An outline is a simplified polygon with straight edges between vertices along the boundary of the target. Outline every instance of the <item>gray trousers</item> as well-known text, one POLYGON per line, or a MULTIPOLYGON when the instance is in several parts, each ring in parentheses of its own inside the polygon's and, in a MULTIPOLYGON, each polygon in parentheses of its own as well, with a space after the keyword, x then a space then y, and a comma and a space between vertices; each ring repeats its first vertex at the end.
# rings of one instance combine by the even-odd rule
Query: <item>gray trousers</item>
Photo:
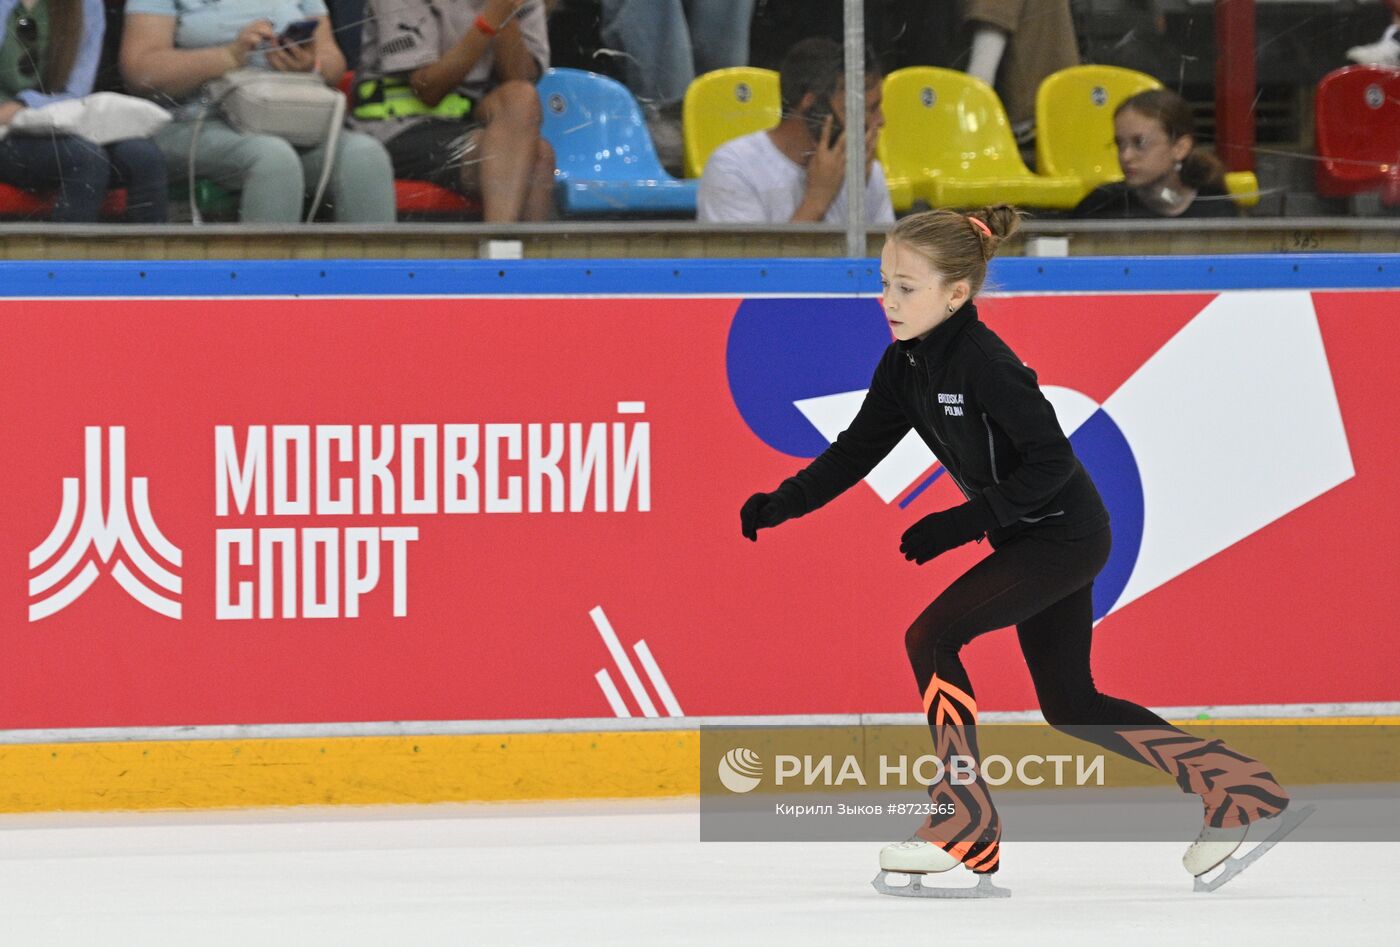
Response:
MULTIPOLYGON (((326 151, 324 145, 299 150, 280 137, 240 133, 213 116, 205 121, 198 140, 195 167, 196 177, 209 179, 229 190, 241 192, 240 221, 264 223, 294 223, 300 221, 305 195, 319 180, 326 151)), ((337 221, 361 223, 393 222, 396 218, 393 173, 388 155, 381 143, 370 136, 346 130, 342 133, 325 200, 337 221)), ((187 183, 188 155, 195 124, 193 120, 175 120, 153 138, 167 158, 171 182, 187 183)))

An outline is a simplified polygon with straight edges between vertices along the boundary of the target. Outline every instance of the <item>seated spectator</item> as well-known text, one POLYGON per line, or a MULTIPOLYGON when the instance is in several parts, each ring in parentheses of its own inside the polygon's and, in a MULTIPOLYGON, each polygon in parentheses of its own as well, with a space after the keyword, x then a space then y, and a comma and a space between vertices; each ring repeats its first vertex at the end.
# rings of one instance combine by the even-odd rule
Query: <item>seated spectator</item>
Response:
POLYGON ((1116 218, 1237 217, 1236 206, 1224 187, 1224 168, 1218 159, 1195 145, 1191 112, 1186 102, 1171 90, 1155 89, 1138 93, 1120 104, 1114 114, 1115 139, 1119 161, 1125 176, 1123 181, 1102 185, 1084 198, 1073 213, 1077 217, 1116 218))
POLYGON ((1018 138, 1025 137, 1034 124, 1035 99, 1040 82, 1056 71, 1081 64, 1069 0, 966 0, 962 14, 972 33, 972 43, 967 73, 994 87, 1002 101, 1018 138))
POLYGON ((640 101, 661 106, 679 102, 696 75, 722 68, 748 64, 750 26, 756 0, 601 0, 600 36, 605 45, 621 53, 626 83, 640 101))
MULTIPOLYGON (((168 188, 164 156, 149 139, 127 139, 103 147, 76 136, 10 134, 0 140, 0 182, 35 191, 59 191, 51 219, 58 223, 95 223, 110 187, 127 187, 127 220, 155 224, 167 220, 168 188)), ((91 94, 106 28, 102 0, 0 0, 0 125, 8 125, 20 111, 91 94)))
MULTIPOLYGON (((240 219, 245 222, 294 223, 301 219, 308 185, 319 181, 326 153, 325 145, 298 150, 281 137, 241 133, 211 111, 194 141, 195 123, 203 107, 199 95, 205 84, 245 65, 287 72, 316 72, 333 87, 345 71, 344 59, 334 41, 323 0, 127 0, 120 64, 125 83, 132 93, 150 92, 177 106, 175 121, 154 138, 168 159, 172 179, 186 180, 190 148, 195 146, 195 177, 207 178, 229 190, 241 192, 240 219), (301 44, 279 43, 278 36, 290 24, 310 17, 318 20, 311 40, 301 44)), ((385 149, 370 136, 345 132, 340 138, 328 188, 328 203, 338 221, 365 223, 395 221, 395 203, 392 171, 385 149)))
POLYGON ((1386 4, 1392 15, 1392 21, 1377 42, 1350 48, 1347 52, 1347 58, 1355 63, 1366 65, 1378 65, 1394 67, 1400 67, 1400 0, 1386 0, 1386 4))
POLYGON ((480 198, 486 222, 540 221, 548 218, 552 207, 555 161, 553 150, 540 136, 542 113, 535 82, 549 63, 549 49, 543 5, 529 0, 460 0, 441 6, 426 0, 370 0, 361 49, 362 69, 354 85, 353 125, 386 143, 397 177, 430 181, 480 198))
POLYGON ((749 37, 756 0, 601 0, 600 37, 605 47, 603 54, 612 53, 621 59, 625 81, 642 106, 659 157, 668 168, 679 169, 683 163, 683 137, 680 125, 680 108, 685 91, 697 75, 723 68, 747 65, 749 54, 749 37))
MULTIPOLYGON (((794 45, 779 67, 783 118, 776 127, 732 140, 716 149, 706 164, 698 189, 698 217, 701 222, 729 223, 844 222, 846 214, 845 177, 846 168, 844 55, 842 46, 825 38, 811 38, 794 45)), ((866 219, 871 225, 893 222, 894 214, 883 170, 874 156, 877 137, 883 123, 881 70, 867 52, 865 105, 866 219)))

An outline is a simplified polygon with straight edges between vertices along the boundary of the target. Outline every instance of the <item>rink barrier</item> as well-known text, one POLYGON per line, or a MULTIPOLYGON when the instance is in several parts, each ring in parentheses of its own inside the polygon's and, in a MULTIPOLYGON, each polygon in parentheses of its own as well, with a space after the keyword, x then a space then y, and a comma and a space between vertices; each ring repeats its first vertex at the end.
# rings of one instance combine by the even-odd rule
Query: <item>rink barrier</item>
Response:
MULTIPOLYGON (((0 261, 0 298, 287 298, 440 296, 611 298, 675 296, 736 298, 781 297, 875 296, 879 293, 878 261, 869 259, 771 259, 491 260, 0 261)), ((1314 291, 1400 289, 1400 254, 1263 254, 1232 258, 1214 256, 1033 258, 1009 257, 993 259, 984 292, 991 294, 1059 294, 1298 289, 1314 291)))
MULTIPOLYGON (((342 724, 253 727, 0 731, 0 811, 168 809, 293 805, 459 802, 684 796, 696 793, 700 725, 883 726, 918 722, 917 715, 837 716, 833 718, 679 718, 667 720, 563 720, 342 724)), ((323 298, 718 297, 726 298, 874 296, 878 291, 877 269, 871 260, 746 260, 512 261, 244 261, 0 262, 0 293, 11 299, 280 299, 323 298)), ((1218 257, 998 259, 987 288, 1002 295, 1175 293, 1239 289, 1367 290, 1400 288, 1400 257, 1393 255, 1258 255, 1226 261, 1218 257)), ((1396 724, 1400 715, 1355 707, 1336 716, 1293 718, 1287 708, 1256 713, 1258 724, 1396 724)), ((1203 725, 1194 712, 1163 715, 1195 730, 1203 725)), ((1034 714, 1004 718, 1034 721, 1034 714)))
MULTIPOLYGON (((652 717, 593 717, 480 720, 435 720, 356 722, 341 723, 27 729, 0 729, 0 744, 96 743, 246 739, 478 735, 642 731, 683 731, 706 727, 755 726, 777 727, 918 725, 925 720, 921 713, 873 713, 869 714, 818 714, 652 717)), ((1169 706, 1153 708, 1159 715, 1174 720, 1222 720, 1234 722, 1299 722, 1315 719, 1318 723, 1373 723, 1400 716, 1400 701, 1330 703, 1169 706)), ((981 723, 1044 723, 1040 711, 987 711, 979 716, 981 723)))
MULTIPOLYGON (((552 732, 253 737, 216 739, 152 738, 82 742, 18 743, 10 731, 0 749, 0 812, 164 810, 295 806, 513 802, 694 796, 700 791, 700 726, 751 727, 759 741, 794 727, 857 730, 859 743, 868 747, 908 737, 908 725, 920 723, 918 715, 833 715, 821 717, 684 718, 680 720, 586 721, 594 725, 645 724, 653 728, 552 732)), ((1327 715, 1309 706, 1288 717, 1229 717, 1230 709, 1216 708, 1208 720, 1198 714, 1168 715, 1172 722, 1206 738, 1214 727, 1275 726, 1274 740, 1286 739, 1289 729, 1325 726, 1357 727, 1355 740, 1339 740, 1327 759, 1275 751, 1278 775, 1297 784, 1378 782, 1393 779, 1400 747, 1387 757, 1355 750, 1373 744, 1364 727, 1400 724, 1400 715, 1327 715)), ((1152 769, 1134 767, 1127 779, 1117 778, 1115 785, 1153 785, 1163 778, 1152 769)), ((984 723, 1012 723, 998 718, 1032 715, 987 714, 984 723)), ((168 728, 185 734, 205 728, 168 728)))

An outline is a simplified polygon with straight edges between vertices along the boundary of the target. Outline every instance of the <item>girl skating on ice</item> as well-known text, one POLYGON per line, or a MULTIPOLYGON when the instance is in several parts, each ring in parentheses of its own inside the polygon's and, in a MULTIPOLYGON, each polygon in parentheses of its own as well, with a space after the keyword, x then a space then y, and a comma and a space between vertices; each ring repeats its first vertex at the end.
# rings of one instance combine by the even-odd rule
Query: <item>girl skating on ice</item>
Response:
MULTIPOLYGON (((909 626, 904 642, 940 759, 977 754, 975 691, 960 658, 961 648, 981 634, 1014 624, 1044 718, 1051 726, 1162 770, 1205 803, 1203 832, 1184 857, 1184 865, 1197 878, 1225 861, 1241 844, 1249 824, 1280 816, 1290 797, 1260 762, 1177 729, 1144 707, 1099 692, 1090 672, 1093 580, 1108 560, 1111 544, 1108 513, 1093 482, 1073 451, 1031 369, 979 318, 974 301, 998 244, 1017 230, 1019 214, 1001 204, 969 215, 943 210, 911 215, 893 226, 880 260, 884 309, 895 340, 884 352, 857 417, 826 451, 771 493, 754 494, 740 510, 745 537, 820 508, 865 477, 913 428, 928 446, 967 499, 959 506, 925 516, 904 531, 899 549, 905 558, 922 565, 944 552, 986 537, 994 551, 949 585, 909 626)), ((966 785, 934 784, 933 803, 953 802, 954 814, 928 817, 912 839, 883 849, 875 887, 885 893, 946 897, 1006 894, 987 877, 999 868, 1001 820, 981 779, 966 785), (976 888, 891 887, 884 884, 886 870, 920 876, 962 864, 981 877, 976 888)), ((1306 811, 1278 820, 1274 840, 1294 828, 1306 811)))

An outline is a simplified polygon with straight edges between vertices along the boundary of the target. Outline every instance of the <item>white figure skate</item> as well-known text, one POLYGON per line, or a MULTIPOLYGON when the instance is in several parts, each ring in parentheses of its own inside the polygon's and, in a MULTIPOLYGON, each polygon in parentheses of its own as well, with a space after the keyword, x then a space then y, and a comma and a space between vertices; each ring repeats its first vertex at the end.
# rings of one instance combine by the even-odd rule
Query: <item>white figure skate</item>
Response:
POLYGON ((1205 827, 1183 856, 1183 865, 1195 877, 1194 892, 1212 892, 1228 882, 1294 830, 1315 811, 1315 805, 1310 804, 1299 807, 1290 807, 1277 815, 1245 826, 1226 828, 1205 827), (1232 857, 1243 843, 1250 828, 1273 829, 1272 833, 1246 854, 1237 858, 1232 857), (1223 865, 1222 873, 1207 881, 1204 875, 1223 865))
POLYGON ((917 837, 885 846, 880 853, 880 871, 871 884, 880 893, 894 896, 953 899, 1009 897, 1011 892, 992 883, 991 874, 981 874, 975 887, 925 887, 922 882, 925 875, 947 872, 961 864, 957 858, 936 845, 917 837), (892 885, 887 882, 891 873, 908 876, 908 884, 892 885))

